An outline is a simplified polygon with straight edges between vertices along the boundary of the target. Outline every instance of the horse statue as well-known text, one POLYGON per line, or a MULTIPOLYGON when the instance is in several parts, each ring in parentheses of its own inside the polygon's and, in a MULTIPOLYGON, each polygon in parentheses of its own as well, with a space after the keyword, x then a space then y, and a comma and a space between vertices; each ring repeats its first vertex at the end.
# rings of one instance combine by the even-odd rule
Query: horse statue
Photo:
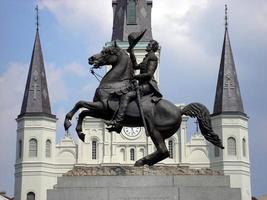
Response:
MULTIPOLYGON (((146 129, 153 142, 156 147, 156 151, 136 161, 135 166, 153 165, 170 156, 169 152, 165 144, 165 140, 173 135, 180 127, 183 115, 197 118, 202 135, 210 142, 216 146, 223 149, 222 143, 217 134, 214 133, 212 129, 209 110, 205 106, 199 103, 192 103, 182 108, 176 106, 167 100, 161 99, 156 102, 151 101, 151 95, 142 96, 141 102, 144 116, 141 116, 138 108, 137 101, 133 101, 129 104, 123 124, 124 126, 133 127, 142 126, 146 125, 146 129), (145 119, 145 122, 141 119, 145 119)), ((130 58, 125 50, 122 49, 115 43, 108 47, 106 47, 99 53, 94 55, 88 59, 90 64, 96 69, 106 65, 111 65, 111 69, 104 76, 95 92, 95 95, 92 102, 84 101, 78 101, 70 112, 67 112, 64 123, 65 130, 68 130, 71 125, 71 120, 76 112, 81 108, 83 108, 79 115, 76 130, 79 138, 84 142, 85 135, 82 131, 82 123, 85 117, 88 116, 105 120, 111 120, 116 113, 117 108, 119 104, 119 99, 115 96, 119 92, 123 92, 129 88, 134 72, 130 58)))

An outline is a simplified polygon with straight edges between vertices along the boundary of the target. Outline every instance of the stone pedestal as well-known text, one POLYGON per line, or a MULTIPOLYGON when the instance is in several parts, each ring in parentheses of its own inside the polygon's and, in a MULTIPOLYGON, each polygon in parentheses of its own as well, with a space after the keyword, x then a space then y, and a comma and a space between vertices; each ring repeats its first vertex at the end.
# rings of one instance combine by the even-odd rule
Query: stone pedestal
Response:
POLYGON ((64 176, 58 178, 58 182, 54 189, 48 191, 48 200, 71 200, 75 199, 80 200, 241 200, 241 196, 240 189, 236 189, 230 188, 230 181, 229 177, 210 170, 191 170, 187 168, 173 167, 133 168, 135 167, 100 167, 98 168, 90 167, 88 168, 77 168, 69 172, 64 176), (171 175, 168 173, 175 171, 177 172, 171 175), (102 175, 87 175, 90 174, 96 174, 98 173, 102 175), (122 174, 120 175, 113 175, 115 174, 122 174))

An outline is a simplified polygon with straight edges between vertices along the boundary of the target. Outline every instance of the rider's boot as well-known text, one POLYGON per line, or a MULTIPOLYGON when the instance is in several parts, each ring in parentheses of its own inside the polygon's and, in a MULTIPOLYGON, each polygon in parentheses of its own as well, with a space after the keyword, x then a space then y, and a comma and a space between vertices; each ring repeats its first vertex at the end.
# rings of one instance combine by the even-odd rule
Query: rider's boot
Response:
POLYGON ((112 127, 106 129, 110 132, 114 131, 118 133, 120 133, 123 127, 122 123, 124 119, 125 114, 127 109, 128 104, 130 100, 130 99, 126 97, 121 99, 121 103, 120 103, 118 112, 115 118, 116 119, 114 119, 110 121, 106 121, 105 123, 109 126, 111 126, 112 127))
POLYGON ((127 106, 126 104, 126 106, 122 105, 124 106, 120 105, 122 106, 120 107, 116 116, 114 120, 108 121, 105 123, 110 126, 112 126, 106 129, 110 132, 114 131, 118 133, 120 133, 123 127, 122 122, 123 121, 127 106))

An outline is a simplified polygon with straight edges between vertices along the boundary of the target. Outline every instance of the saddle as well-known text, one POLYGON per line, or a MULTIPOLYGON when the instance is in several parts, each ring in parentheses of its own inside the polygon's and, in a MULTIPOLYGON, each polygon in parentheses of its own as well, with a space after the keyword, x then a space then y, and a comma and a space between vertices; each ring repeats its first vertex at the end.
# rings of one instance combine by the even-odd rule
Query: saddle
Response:
MULTIPOLYGON (((144 114, 145 112, 150 110, 153 109, 154 105, 161 99, 159 98, 154 96, 153 93, 141 97, 141 104, 144 114)), ((126 115, 132 117, 140 117, 140 111, 137 98, 129 103, 127 108, 126 115)), ((108 108, 114 112, 115 112, 118 110, 119 104, 119 99, 117 98, 112 98, 108 100, 108 108)))

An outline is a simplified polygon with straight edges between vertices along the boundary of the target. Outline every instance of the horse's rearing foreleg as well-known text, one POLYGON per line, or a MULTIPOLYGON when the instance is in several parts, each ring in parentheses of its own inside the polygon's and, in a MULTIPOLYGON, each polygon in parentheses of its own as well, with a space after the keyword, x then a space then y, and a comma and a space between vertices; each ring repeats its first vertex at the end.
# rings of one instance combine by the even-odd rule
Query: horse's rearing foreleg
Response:
POLYGON ((68 130, 71 125, 71 122, 70 122, 75 113, 82 107, 83 107, 82 105, 86 102, 84 101, 80 101, 76 103, 72 110, 67 113, 65 117, 64 126, 65 130, 68 130))
POLYGON ((72 118, 75 114, 80 108, 85 108, 89 110, 99 110, 103 109, 103 106, 101 102, 90 102, 82 101, 78 101, 73 108, 73 109, 66 114, 64 124, 65 130, 68 130, 71 125, 71 122, 70 122, 72 118))

